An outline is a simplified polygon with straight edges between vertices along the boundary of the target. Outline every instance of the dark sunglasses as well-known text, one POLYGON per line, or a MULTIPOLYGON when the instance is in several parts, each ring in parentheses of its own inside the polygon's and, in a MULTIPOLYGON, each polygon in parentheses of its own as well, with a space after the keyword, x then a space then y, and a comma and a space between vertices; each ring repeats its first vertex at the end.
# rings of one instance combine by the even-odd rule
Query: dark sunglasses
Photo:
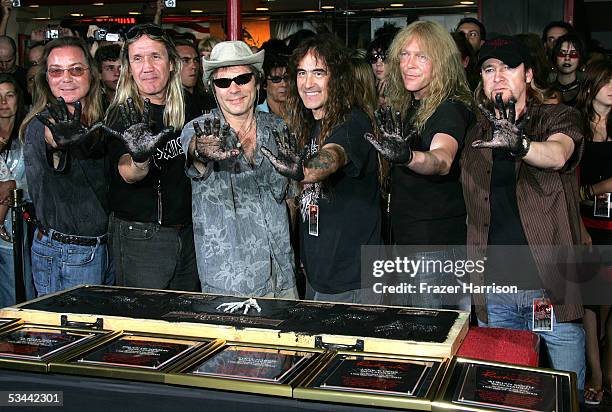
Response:
POLYGON ((273 83, 280 83, 281 81, 285 81, 286 83, 289 79, 289 77, 288 75, 284 75, 282 76, 271 76, 267 77, 267 80, 271 81, 273 83))
POLYGON ((384 63, 386 59, 386 54, 380 53, 375 53, 371 54, 368 54, 366 58, 366 60, 369 64, 373 64, 377 63, 379 59, 384 63))
POLYGON ((565 58, 568 56, 573 59, 579 58, 579 55, 577 51, 576 50, 572 50, 569 52, 559 51, 557 57, 561 58, 565 58))
POLYGON ((164 30, 160 27, 156 25, 150 24, 142 24, 144 25, 133 26, 126 34, 126 39, 129 40, 142 36, 144 34, 156 36, 161 37, 165 34, 164 30))
POLYGON ((250 82, 254 74, 251 72, 245 73, 240 75, 233 78, 218 78, 212 80, 215 86, 224 89, 230 87, 231 83, 234 82, 238 85, 244 85, 250 82))

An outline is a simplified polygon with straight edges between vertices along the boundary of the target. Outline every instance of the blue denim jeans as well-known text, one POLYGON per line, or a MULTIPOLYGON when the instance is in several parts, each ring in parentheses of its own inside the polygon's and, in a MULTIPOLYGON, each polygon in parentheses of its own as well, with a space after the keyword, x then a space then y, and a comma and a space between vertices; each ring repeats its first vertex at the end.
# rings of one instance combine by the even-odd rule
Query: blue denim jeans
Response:
MULTIPOLYGON (((582 391, 584 387, 585 375, 585 333, 581 323, 557 323, 553 316, 553 331, 535 331, 544 342, 549 360, 552 368, 565 371, 572 371, 576 373, 578 390, 582 391)), ((533 330, 533 299, 544 297, 544 292, 540 290, 525 290, 515 294, 487 294, 487 304, 488 324, 479 321, 479 326, 504 328, 518 330, 533 330)))
POLYGON ((48 235, 41 234, 40 241, 38 228, 35 233, 32 248, 32 270, 37 296, 41 296, 51 293, 64 290, 82 284, 98 285, 103 284, 112 275, 108 274, 112 269, 106 244, 97 243, 93 246, 86 246, 65 244, 52 239, 53 229, 50 229, 48 235))
POLYGON ((193 234, 193 227, 189 225, 180 229, 161 226, 157 224, 128 221, 111 216, 110 230, 111 236, 111 245, 117 280, 117 285, 144 288, 190 291, 201 291, 196 261, 193 234))
MULTIPOLYGON (((16 304, 15 289, 14 263, 13 258, 13 250, 6 247, 0 246, 0 308, 16 304)), ((24 250, 24 272, 23 272, 25 291, 25 296, 26 300, 30 300, 36 297, 32 276, 30 260, 30 251, 27 246, 24 250)))

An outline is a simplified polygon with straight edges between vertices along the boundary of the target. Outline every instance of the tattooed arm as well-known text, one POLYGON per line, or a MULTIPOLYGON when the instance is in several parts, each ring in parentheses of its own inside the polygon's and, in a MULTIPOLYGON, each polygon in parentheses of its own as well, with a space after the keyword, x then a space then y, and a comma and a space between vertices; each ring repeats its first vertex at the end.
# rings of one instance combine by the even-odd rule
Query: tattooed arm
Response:
POLYGON ((334 143, 330 143, 324 145, 315 156, 307 160, 304 165, 304 183, 313 183, 322 181, 337 171, 349 162, 344 149, 339 145, 334 143))

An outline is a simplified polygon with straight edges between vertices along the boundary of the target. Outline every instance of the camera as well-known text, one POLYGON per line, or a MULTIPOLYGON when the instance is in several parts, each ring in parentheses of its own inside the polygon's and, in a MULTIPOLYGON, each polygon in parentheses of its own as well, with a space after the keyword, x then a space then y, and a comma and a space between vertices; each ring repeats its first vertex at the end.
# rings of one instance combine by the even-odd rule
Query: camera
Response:
POLYGON ((94 32, 94 40, 99 41, 109 41, 113 42, 115 41, 119 41, 120 37, 118 33, 110 33, 105 29, 99 29, 94 32))
POLYGON ((45 40, 51 40, 59 38, 59 30, 57 29, 47 28, 47 29, 45 32, 45 40))
POLYGON ((12 7, 16 8, 17 7, 21 7, 21 1, 19 0, 13 0, 11 1, 12 7))
POLYGON ((176 0, 164 0, 165 7, 168 8, 175 8, 176 6, 176 0))

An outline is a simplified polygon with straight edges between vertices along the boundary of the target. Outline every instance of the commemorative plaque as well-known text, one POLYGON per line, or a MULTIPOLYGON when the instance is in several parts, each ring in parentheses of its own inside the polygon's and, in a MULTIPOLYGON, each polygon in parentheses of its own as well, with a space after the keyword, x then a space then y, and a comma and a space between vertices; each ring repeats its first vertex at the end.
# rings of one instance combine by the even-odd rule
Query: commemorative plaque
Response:
POLYGON ((64 359, 53 362, 50 366, 50 371, 65 373, 109 377, 109 376, 121 378, 163 382, 163 371, 178 361, 187 357, 211 342, 211 339, 199 339, 138 333, 125 332, 106 340, 93 347, 64 359))
POLYGON ((166 382, 185 385, 236 391, 259 393, 282 396, 291 396, 292 382, 311 365, 313 360, 319 357, 321 351, 263 345, 229 344, 212 353, 201 357, 168 375, 166 382))
POLYGON ((454 409, 466 411, 498 411, 521 412, 572 412, 577 410, 575 383, 575 375, 570 372, 562 372, 551 370, 523 367, 492 362, 479 361, 460 358, 453 361, 438 398, 435 403, 435 410, 443 410, 454 409))
POLYGON ((0 334, 0 366, 6 368, 39 371, 47 371, 48 361, 53 357, 59 356, 74 348, 87 344, 109 332, 37 325, 22 324, 16 328, 10 329, 0 334))
POLYGON ((234 379, 261 381, 273 383, 285 382, 287 377, 293 375, 305 361, 313 356, 313 352, 305 352, 294 350, 285 350, 270 348, 258 348, 245 346, 231 345, 211 357, 188 372, 197 375, 203 375, 234 379))
POLYGON ((430 410, 435 390, 443 372, 443 360, 434 358, 397 357, 361 354, 351 354, 345 352, 336 355, 330 359, 314 374, 300 384, 294 391, 294 396, 298 398, 346 403, 363 404, 407 409, 430 410))

